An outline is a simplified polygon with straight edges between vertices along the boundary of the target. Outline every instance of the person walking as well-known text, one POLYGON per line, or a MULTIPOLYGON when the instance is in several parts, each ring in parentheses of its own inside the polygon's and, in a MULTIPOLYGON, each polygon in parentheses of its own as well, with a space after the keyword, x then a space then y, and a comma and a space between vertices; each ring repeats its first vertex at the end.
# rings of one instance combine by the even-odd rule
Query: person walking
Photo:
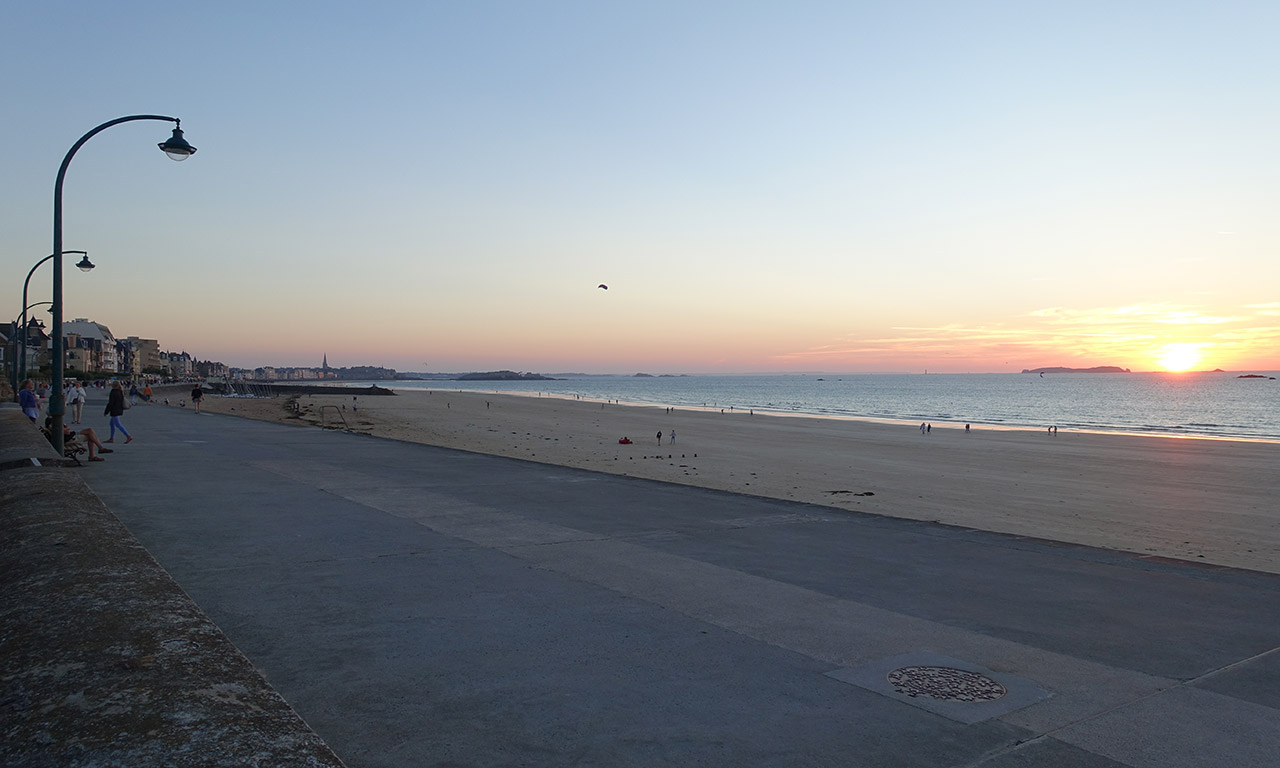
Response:
POLYGON ((203 397, 203 393, 201 385, 198 382, 192 389, 191 395, 196 414, 201 413, 201 404, 203 397))
POLYGON ((71 415, 70 424, 80 424, 85 397, 86 393, 82 386, 76 381, 72 381, 68 387, 65 396, 65 401, 71 410, 71 415))
POLYGON ((22 381, 19 393, 19 401, 20 407, 23 412, 33 423, 37 422, 40 412, 40 404, 34 390, 34 382, 29 379, 22 381))
POLYGON ((125 395, 121 384, 117 381, 112 383, 107 404, 104 410, 104 415, 109 416, 110 436, 104 443, 113 443, 117 428, 126 438, 126 444, 134 440, 121 423, 119 419, 126 407, 125 395))
POLYGON ((657 441, 660 446, 662 444, 662 440, 663 434, 661 431, 658 431, 656 437, 657 435, 657 441))

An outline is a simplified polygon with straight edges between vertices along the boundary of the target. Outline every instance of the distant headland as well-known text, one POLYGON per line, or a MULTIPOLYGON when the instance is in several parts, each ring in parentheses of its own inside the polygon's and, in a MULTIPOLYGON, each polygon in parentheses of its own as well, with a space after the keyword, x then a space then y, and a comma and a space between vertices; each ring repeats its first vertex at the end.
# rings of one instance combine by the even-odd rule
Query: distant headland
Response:
POLYGON ((1113 366, 1097 366, 1088 368, 1052 367, 1045 367, 1033 369, 1023 369, 1021 373, 1131 373, 1130 369, 1113 366))
POLYGON ((546 381, 555 379, 535 373, 519 373, 508 370, 470 373, 457 376, 454 380, 463 381, 493 381, 534 380, 546 381))

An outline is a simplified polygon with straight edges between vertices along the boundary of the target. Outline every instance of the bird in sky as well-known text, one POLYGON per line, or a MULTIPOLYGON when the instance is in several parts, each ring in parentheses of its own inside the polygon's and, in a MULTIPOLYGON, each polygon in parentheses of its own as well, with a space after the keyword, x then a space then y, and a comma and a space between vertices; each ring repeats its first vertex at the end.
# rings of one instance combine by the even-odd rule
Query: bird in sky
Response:
POLYGON ((606 290, 608 290, 608 286, 605 284, 600 284, 599 283, 598 288, 606 290))

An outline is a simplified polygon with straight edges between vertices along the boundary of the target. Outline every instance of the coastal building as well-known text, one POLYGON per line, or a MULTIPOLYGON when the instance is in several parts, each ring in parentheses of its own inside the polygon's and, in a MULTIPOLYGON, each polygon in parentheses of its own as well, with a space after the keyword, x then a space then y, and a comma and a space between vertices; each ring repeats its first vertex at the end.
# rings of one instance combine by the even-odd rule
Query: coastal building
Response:
POLYGON ((44 323, 36 317, 29 317, 27 327, 23 328, 20 322, 9 323, 5 326, 13 334, 5 336, 6 348, 4 352, 6 363, 17 365, 18 348, 25 338, 26 346, 25 367, 28 372, 37 371, 48 362, 49 337, 46 333, 44 323), (9 342, 14 340, 18 341, 17 346, 9 342), (14 359, 10 360, 11 355, 14 359))
POLYGON ((166 376, 191 376, 194 371, 194 362, 189 354, 184 351, 179 353, 165 352, 160 352, 161 367, 166 376))
POLYGON ((14 362, 18 362, 22 369, 28 371, 36 371, 49 360, 49 334, 45 334, 45 325, 36 317, 28 317, 26 330, 22 328, 22 323, 11 324, 20 339, 27 338, 27 344, 18 343, 18 353, 14 357, 14 362))
POLYGON ((120 362, 116 340, 107 326, 84 318, 78 318, 72 321, 63 323, 64 348, 67 353, 67 366, 73 370, 88 372, 103 372, 112 373, 120 371, 120 362))
POLYGON ((160 373, 163 369, 161 358, 161 351, 157 340, 140 338, 135 336, 130 336, 120 342, 124 349, 122 356, 125 361, 123 371, 137 375, 148 373, 160 373))
POLYGON ((220 378, 224 379, 229 376, 230 370, 226 365, 220 362, 210 361, 200 361, 198 360, 194 362, 193 369, 195 375, 205 378, 220 378))

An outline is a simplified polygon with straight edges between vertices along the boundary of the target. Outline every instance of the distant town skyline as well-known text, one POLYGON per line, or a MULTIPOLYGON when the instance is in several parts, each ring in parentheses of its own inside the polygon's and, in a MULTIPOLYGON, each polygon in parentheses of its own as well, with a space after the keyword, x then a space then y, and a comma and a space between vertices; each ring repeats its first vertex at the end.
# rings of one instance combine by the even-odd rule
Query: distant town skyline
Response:
MULTIPOLYGON (((17 315, 22 277, 51 247, 51 190, 61 157, 87 129, 124 114, 176 115, 198 154, 179 165, 157 150, 170 127, 140 121, 107 130, 81 148, 65 179, 64 248, 86 250, 98 268, 65 275, 65 312, 236 367, 315 366, 321 359, 407 371, 754 372, 1012 372, 1044 366, 1243 371, 1280 369, 1280 247, 1277 76, 1280 5, 1233 0, 1217 3, 1085 2, 1041 7, 1012 2, 603 4, 374 2, 364 5, 230 2, 202 10, 198 24, 178 24, 148 5, 78 2, 9 4, 0 11, 0 60, 9 72, 0 211, 8 318, 17 315)), ((50 266, 33 276, 31 301, 49 299, 50 266)))

